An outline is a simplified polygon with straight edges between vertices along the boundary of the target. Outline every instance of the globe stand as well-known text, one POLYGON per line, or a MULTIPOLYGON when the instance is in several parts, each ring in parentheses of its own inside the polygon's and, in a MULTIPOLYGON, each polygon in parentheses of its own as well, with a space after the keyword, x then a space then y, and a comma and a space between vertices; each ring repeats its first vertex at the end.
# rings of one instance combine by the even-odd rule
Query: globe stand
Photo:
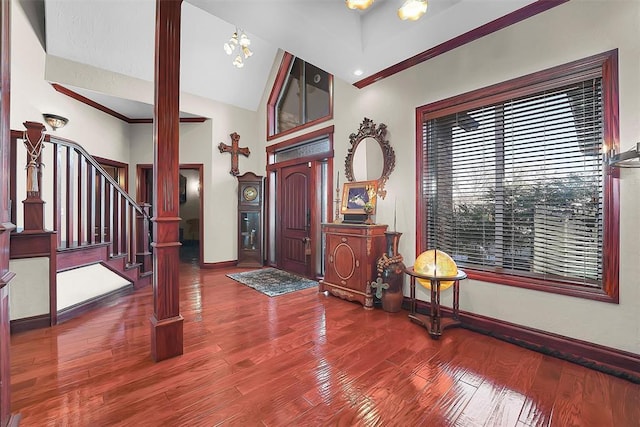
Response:
POLYGON ((404 270, 410 277, 410 310, 409 319, 425 328, 433 339, 439 339, 445 329, 461 325, 458 317, 459 309, 459 281, 467 278, 466 272, 459 270, 455 276, 440 277, 436 277, 416 272, 412 266, 404 270), (416 278, 429 280, 431 289, 430 313, 428 316, 417 313, 417 301, 415 295, 415 284, 416 278), (440 292, 441 282, 453 281, 453 299, 452 316, 443 318, 441 310, 440 299, 440 292))

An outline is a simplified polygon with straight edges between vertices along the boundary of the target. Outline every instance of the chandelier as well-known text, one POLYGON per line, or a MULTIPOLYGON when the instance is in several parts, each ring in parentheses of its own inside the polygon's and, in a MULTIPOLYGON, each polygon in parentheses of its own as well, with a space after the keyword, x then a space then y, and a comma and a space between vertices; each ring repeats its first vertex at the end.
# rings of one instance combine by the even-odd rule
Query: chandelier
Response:
MULTIPOLYGON (((404 2, 397 12, 400 19, 405 20, 410 20, 415 21, 425 14, 427 9, 427 0, 405 0, 404 2)), ((374 0, 346 0, 347 8, 363 10, 371 6, 374 0)))
POLYGON ((246 59, 253 55, 253 53, 249 48, 251 41, 244 31, 236 29, 227 43, 225 43, 223 47, 225 52, 230 56, 235 53, 236 55, 232 62, 235 67, 240 68, 244 67, 244 59, 246 59))

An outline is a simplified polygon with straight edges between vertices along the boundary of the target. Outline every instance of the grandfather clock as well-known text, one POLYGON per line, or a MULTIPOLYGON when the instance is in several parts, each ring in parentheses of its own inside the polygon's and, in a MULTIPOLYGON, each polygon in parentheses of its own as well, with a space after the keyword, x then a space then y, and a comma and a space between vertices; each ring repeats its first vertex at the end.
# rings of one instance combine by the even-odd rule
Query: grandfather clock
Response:
POLYGON ((251 172, 248 172, 237 177, 238 181, 238 252, 237 256, 239 267, 262 267, 264 260, 264 249, 263 210, 264 178, 251 172))

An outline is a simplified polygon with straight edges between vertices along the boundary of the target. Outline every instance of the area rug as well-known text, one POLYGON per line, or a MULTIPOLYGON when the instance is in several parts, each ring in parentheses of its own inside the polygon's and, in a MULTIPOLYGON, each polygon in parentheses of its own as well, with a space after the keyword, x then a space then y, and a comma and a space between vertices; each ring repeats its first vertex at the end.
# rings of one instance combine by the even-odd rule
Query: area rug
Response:
POLYGON ((227 274, 227 276, 268 296, 272 297, 296 291, 318 286, 318 282, 283 271, 273 268, 266 268, 262 269, 238 273, 233 273, 227 274))

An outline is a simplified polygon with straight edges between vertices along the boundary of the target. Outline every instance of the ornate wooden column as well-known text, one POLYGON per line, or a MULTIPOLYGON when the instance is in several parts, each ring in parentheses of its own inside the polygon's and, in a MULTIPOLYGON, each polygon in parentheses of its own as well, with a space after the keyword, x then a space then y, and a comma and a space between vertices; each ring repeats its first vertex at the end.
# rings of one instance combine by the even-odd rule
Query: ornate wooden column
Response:
POLYGON ((8 285, 14 275, 9 269, 10 233, 16 227, 11 223, 9 201, 10 193, 9 189, 10 151, 10 29, 10 0, 1 0, 0 9, 0 131, 0 427, 18 426, 19 416, 11 416, 10 383, 10 342, 9 311, 9 290, 8 285))
POLYGON ((183 319, 179 312, 179 153, 179 96, 181 0, 156 0, 155 77, 154 128, 153 202, 155 215, 152 219, 154 231, 153 256, 154 274, 153 279, 154 301, 154 312, 151 318, 151 354, 154 361, 159 361, 183 354, 183 319))

